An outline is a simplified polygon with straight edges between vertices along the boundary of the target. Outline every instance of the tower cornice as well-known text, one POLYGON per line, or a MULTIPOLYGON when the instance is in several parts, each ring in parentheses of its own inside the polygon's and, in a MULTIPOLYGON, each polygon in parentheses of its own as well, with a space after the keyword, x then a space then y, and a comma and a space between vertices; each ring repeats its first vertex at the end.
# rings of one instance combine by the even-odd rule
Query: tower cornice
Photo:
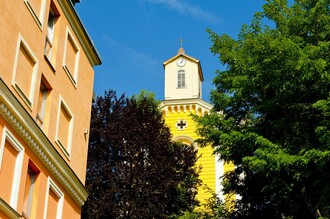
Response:
POLYGON ((172 113, 176 112, 179 113, 182 111, 186 112, 188 109, 192 114, 193 112, 193 108, 196 114, 199 112, 202 115, 208 114, 213 107, 211 104, 199 98, 190 98, 192 99, 187 99, 169 100, 165 100, 161 102, 160 107, 163 112, 165 112, 166 117, 170 111, 172 113))

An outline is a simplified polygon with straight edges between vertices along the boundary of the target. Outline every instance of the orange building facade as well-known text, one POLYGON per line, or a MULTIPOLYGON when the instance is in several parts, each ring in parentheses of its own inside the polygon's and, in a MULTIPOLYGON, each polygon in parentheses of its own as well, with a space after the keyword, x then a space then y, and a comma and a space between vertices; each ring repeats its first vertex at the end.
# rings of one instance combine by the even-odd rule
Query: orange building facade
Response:
POLYGON ((74 5, 80 0, 0 0, 0 158, 0 218, 38 218, 51 219, 68 218, 72 219, 80 218, 82 205, 86 201, 88 194, 84 186, 86 170, 91 105, 93 90, 94 71, 93 66, 102 64, 100 58, 80 19, 77 14, 74 5))

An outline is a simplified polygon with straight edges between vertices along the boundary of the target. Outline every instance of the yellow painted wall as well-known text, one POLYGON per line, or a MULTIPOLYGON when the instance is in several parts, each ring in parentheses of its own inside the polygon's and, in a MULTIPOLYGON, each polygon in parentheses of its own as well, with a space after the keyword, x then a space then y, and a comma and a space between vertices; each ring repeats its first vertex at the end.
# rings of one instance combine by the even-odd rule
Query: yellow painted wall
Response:
MULTIPOLYGON (((204 148, 198 147, 198 154, 199 158, 195 166, 202 168, 199 176, 202 181, 202 186, 200 186, 198 190, 197 199, 202 203, 206 201, 212 195, 205 186, 211 189, 212 192, 216 192, 216 187, 215 164, 215 156, 212 154, 213 150, 211 146, 203 147, 204 148)), ((166 116, 164 113, 165 121, 166 125, 169 127, 174 139, 182 137, 189 137, 196 141, 198 136, 195 131, 196 127, 195 123, 192 118, 191 113, 196 115, 196 108, 192 106, 192 111, 188 110, 189 109, 184 110, 184 107, 176 106, 173 111, 169 111, 166 116), (186 121, 188 125, 184 130, 180 130, 176 127, 176 123, 181 120, 186 121)), ((198 112, 199 117, 202 113, 198 112)), ((183 141, 183 143, 188 143, 187 141, 183 141)))

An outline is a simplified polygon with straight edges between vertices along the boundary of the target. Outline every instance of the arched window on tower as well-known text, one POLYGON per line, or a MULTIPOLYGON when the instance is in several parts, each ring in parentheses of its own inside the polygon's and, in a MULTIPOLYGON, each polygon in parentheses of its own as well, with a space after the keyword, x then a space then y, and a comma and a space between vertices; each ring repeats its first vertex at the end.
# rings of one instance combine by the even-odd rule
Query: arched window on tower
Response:
POLYGON ((178 79, 177 88, 185 88, 185 71, 181 69, 179 70, 178 71, 178 79))

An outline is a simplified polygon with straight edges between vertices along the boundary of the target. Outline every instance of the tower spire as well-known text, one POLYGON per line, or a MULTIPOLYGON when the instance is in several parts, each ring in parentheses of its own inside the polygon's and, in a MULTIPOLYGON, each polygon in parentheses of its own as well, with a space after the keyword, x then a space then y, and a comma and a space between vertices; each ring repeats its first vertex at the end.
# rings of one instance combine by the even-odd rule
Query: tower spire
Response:
POLYGON ((183 48, 183 40, 181 36, 180 38, 180 42, 179 40, 180 44, 180 49, 178 50, 178 54, 185 54, 185 50, 183 48))

